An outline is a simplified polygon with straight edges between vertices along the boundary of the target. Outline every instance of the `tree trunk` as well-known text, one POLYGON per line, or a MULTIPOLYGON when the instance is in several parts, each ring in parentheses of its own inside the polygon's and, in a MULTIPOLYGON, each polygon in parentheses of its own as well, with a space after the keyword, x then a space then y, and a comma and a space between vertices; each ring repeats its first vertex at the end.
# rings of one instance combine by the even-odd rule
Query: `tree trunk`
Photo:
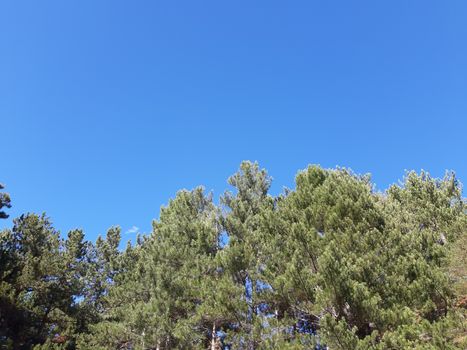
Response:
POLYGON ((217 341, 216 326, 214 322, 213 325, 211 339, 211 350, 216 350, 218 349, 217 345, 217 341))

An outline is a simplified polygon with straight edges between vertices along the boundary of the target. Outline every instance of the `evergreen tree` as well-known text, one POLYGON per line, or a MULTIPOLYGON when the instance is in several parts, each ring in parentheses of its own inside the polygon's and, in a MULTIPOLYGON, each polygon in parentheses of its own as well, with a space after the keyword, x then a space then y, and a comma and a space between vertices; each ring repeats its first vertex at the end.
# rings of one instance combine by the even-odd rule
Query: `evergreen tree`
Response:
POLYGON ((206 348, 216 336, 213 332, 213 324, 218 320, 215 313, 199 312, 203 305, 203 297, 212 293, 204 288, 215 285, 207 280, 216 277, 217 271, 214 261, 218 248, 219 232, 217 209, 212 202, 211 196, 205 196, 201 187, 191 191, 180 191, 167 207, 161 209, 160 219, 153 222, 153 231, 150 237, 140 241, 136 248, 129 247, 124 255, 125 266, 131 264, 127 273, 117 276, 115 285, 111 288, 107 299, 109 308, 104 314, 104 320, 94 327, 94 335, 85 340, 87 344, 91 344, 94 348, 113 349, 119 346, 127 346, 137 349, 145 348, 163 349, 186 348, 206 348))
MULTIPOLYGON (((11 208, 11 202, 10 197, 8 193, 0 192, 0 219, 5 219, 9 217, 10 216, 3 211, 1 209, 5 207, 7 208, 11 208)), ((0 183, 0 190, 4 189, 4 185, 0 183)))
POLYGON ((404 187, 392 187, 385 196, 374 192, 368 176, 357 176, 343 169, 327 171, 314 166, 296 176, 297 188, 277 200, 277 207, 263 215, 263 242, 272 242, 266 245, 265 278, 272 287, 272 305, 276 310, 274 339, 276 343, 285 339, 288 344, 305 346, 311 340, 305 332, 309 324, 310 333, 317 333, 333 349, 385 349, 395 345, 403 347, 423 346, 435 340, 442 346, 454 346, 453 340, 439 331, 444 328, 450 329, 453 317, 448 315, 449 301, 452 296, 447 277, 443 270, 447 249, 442 237, 457 237, 465 233, 465 215, 458 185, 451 177, 441 181, 431 179, 425 174, 409 174, 404 187))
POLYGON ((222 221, 223 228, 228 238, 228 243, 220 256, 221 265, 224 273, 231 279, 231 290, 235 293, 235 297, 224 300, 223 307, 231 312, 231 318, 236 320, 227 333, 229 342, 233 348, 244 349, 257 349, 261 341, 262 329, 265 323, 264 317, 265 305, 262 295, 269 288, 259 279, 262 267, 259 263, 259 254, 262 244, 259 234, 259 230, 261 213, 267 208, 273 208, 273 199, 267 194, 271 184, 271 179, 264 169, 260 169, 257 163, 242 162, 239 171, 228 179, 228 183, 235 188, 236 193, 226 192, 220 200, 227 210, 222 221))
MULTIPOLYGON (((467 209, 460 184, 451 172, 442 179, 434 179, 427 172, 407 173, 403 184, 391 186, 385 193, 376 192, 369 176, 361 176, 340 168, 329 170, 313 165, 297 174, 295 188, 273 198, 268 193, 272 178, 256 163, 242 162, 239 171, 227 180, 236 190, 223 194, 219 208, 202 188, 180 191, 161 211, 150 236, 138 236, 137 243, 120 250, 121 230, 113 226, 93 244, 85 240, 82 230, 72 230, 63 239, 45 215, 25 214, 14 220, 13 227, 0 232, 0 347, 7 349, 63 350, 222 349, 464 349, 467 345, 467 298, 466 275, 467 209)), ((0 208, 9 207, 9 197, 2 194, 0 208)))
POLYGON ((88 284, 86 286, 84 302, 89 304, 91 308, 98 312, 103 312, 106 307, 105 302, 105 297, 114 283, 115 278, 119 272, 120 268, 120 255, 119 246, 121 238, 121 229, 118 226, 112 227, 108 230, 104 240, 100 235, 97 239, 95 245, 90 247, 88 255, 88 262, 86 271, 88 284))
MULTIPOLYGON (((11 342, 14 349, 29 349, 35 344, 40 344, 57 336, 63 336, 63 343, 72 341, 75 328, 76 304, 73 299, 79 294, 79 287, 77 283, 76 270, 72 260, 80 259, 82 252, 71 248, 81 239, 83 235, 77 235, 68 246, 61 240, 58 232, 52 226, 48 218, 44 215, 27 214, 15 219, 13 229, 2 232, 0 241, 1 245, 2 264, 1 279, 1 297, 0 320, 4 338, 11 342)), ((71 233, 71 237, 76 236, 75 232, 71 233)))

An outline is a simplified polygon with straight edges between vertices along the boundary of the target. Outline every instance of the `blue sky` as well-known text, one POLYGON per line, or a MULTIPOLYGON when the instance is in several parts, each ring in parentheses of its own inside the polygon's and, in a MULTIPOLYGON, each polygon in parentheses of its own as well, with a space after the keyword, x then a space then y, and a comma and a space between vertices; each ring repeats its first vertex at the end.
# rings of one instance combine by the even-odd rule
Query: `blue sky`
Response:
MULTIPOLYGON (((405 169, 425 169, 440 177, 446 169, 455 169, 461 181, 467 182, 467 1, 58 1, 11 1, 0 2, 0 133, 3 147, 0 157, 0 179, 12 196, 11 218, 28 211, 47 213, 61 232, 80 226, 92 241, 112 225, 120 225, 124 233, 134 226, 147 233, 161 206, 180 189, 203 185, 217 197, 227 188, 226 180, 244 159, 257 160, 274 177, 273 193, 279 193, 283 186, 292 187, 295 173, 309 164, 320 164, 325 167, 346 166, 360 173, 370 172, 381 190, 402 177, 405 169)), ((0 228, 12 225, 10 220, 1 221, 0 228)), ((136 234, 125 233, 124 241, 136 234)))

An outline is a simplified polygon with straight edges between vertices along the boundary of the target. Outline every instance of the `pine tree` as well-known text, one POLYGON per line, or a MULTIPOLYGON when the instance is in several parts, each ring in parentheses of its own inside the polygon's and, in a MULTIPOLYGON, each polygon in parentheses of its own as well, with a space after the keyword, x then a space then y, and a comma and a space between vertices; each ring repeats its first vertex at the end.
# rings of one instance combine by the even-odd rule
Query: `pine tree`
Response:
POLYGON ((181 191, 161 211, 150 236, 139 236, 136 243, 120 250, 121 231, 119 227, 110 227, 105 238, 98 238, 95 244, 85 241, 82 230, 73 230, 63 239, 45 215, 26 214, 14 220, 13 228, 0 231, 0 347, 10 349, 60 350, 87 349, 212 349, 361 349, 463 349, 467 344, 467 328, 465 271, 467 226, 466 205, 459 182, 451 172, 443 179, 435 179, 425 172, 407 174, 402 184, 392 186, 384 193, 376 192, 369 176, 357 175, 346 169, 324 169, 313 165, 297 174, 295 188, 273 198, 268 193, 272 178, 255 163, 243 162, 238 172, 228 179, 236 191, 223 194, 219 208, 202 188, 181 191))
POLYGON ((445 272, 447 246, 446 241, 465 234, 465 207, 460 196, 460 189, 454 178, 449 177, 442 181, 432 179, 426 174, 409 174, 404 187, 392 187, 385 196, 374 192, 368 176, 359 177, 344 169, 330 171, 312 167, 296 176, 297 189, 277 199, 277 206, 263 215, 262 226, 266 252, 264 278, 272 288, 270 305, 276 310, 272 331, 274 342, 303 346, 311 340, 305 332, 308 324, 312 333, 316 333, 333 349, 382 349, 396 345, 404 347, 421 346, 435 340, 442 346, 454 346, 447 333, 442 336, 442 329, 453 330, 452 323, 456 316, 448 313, 452 293, 445 272))
POLYGON ((273 199, 267 194, 271 184, 271 179, 264 169, 260 169, 257 163, 242 162, 239 171, 228 179, 228 183, 235 188, 236 193, 226 192, 221 199, 222 204, 226 207, 227 211, 222 220, 222 224, 228 238, 228 243, 220 255, 221 264, 223 271, 231 280, 231 290, 235 293, 235 297, 224 300, 224 309, 230 310, 231 317, 236 321, 227 333, 228 340, 233 348, 246 349, 256 349, 261 341, 261 334, 264 323, 263 310, 265 305, 261 296, 268 287, 259 279, 262 266, 259 263, 259 253, 262 245, 259 234, 260 217, 263 211, 273 206, 273 199))
MULTIPOLYGON (((9 217, 10 216, 3 211, 1 209, 5 207, 7 208, 11 208, 11 201, 10 197, 8 193, 0 192, 0 219, 5 219, 9 217)), ((4 189, 4 185, 0 183, 0 190, 4 189)))
POLYGON ((155 327, 156 344, 162 349, 176 348, 206 348, 212 335, 212 319, 199 317, 197 310, 203 303, 202 296, 205 291, 206 279, 212 278, 216 273, 213 261, 217 253, 219 236, 218 214, 210 196, 205 196, 202 188, 198 188, 193 191, 181 191, 169 205, 161 210, 160 220, 154 222, 152 239, 149 246, 148 263, 152 268, 148 276, 150 282, 154 287, 151 293, 151 303, 158 318, 155 327))
MULTIPOLYGON (((334 348, 381 349, 394 346, 410 347, 421 346, 435 339, 434 330, 448 323, 449 301, 452 295, 448 280, 442 269, 447 250, 440 238, 439 227, 450 232, 444 235, 451 237, 457 236, 458 222, 461 217, 459 192, 450 179, 440 182, 434 180, 422 173, 419 177, 412 172, 407 178, 404 188, 392 187, 384 197, 371 193, 371 186, 365 186, 366 182, 346 175, 332 186, 334 193, 338 194, 335 200, 327 200, 334 205, 328 210, 340 224, 324 231, 325 247, 318 261, 320 280, 318 287, 317 304, 325 313, 320 321, 320 332, 328 344, 334 348)), ((452 341, 447 337, 442 339, 443 346, 453 346, 452 341)))
POLYGON ((15 219, 13 229, 2 232, 1 243, 2 256, 7 256, 7 263, 2 266, 2 281, 1 296, 2 304, 0 321, 4 332, 4 336, 12 342, 14 348, 29 348, 36 344, 40 344, 59 335, 63 336, 66 341, 72 340, 75 327, 74 317, 76 313, 73 298, 80 293, 73 266, 67 264, 70 252, 75 258, 79 258, 79 253, 67 251, 66 246, 60 238, 59 233, 52 226, 48 218, 44 215, 27 214, 15 219))
POLYGON ((206 288, 216 286, 208 279, 215 278, 217 272, 214 262, 218 247, 219 233, 218 214, 210 196, 205 196, 202 187, 191 191, 180 191, 167 207, 161 209, 160 219, 154 222, 151 236, 143 240, 136 250, 130 249, 124 254, 125 266, 132 262, 128 272, 116 277, 116 284, 111 288, 107 299, 110 310, 104 314, 104 321, 94 327, 94 336, 86 340, 88 344, 108 349, 125 344, 137 349, 144 347, 159 349, 190 348, 205 349, 213 340, 213 322, 217 321, 215 313, 199 312, 203 305, 203 296, 212 294, 206 288))

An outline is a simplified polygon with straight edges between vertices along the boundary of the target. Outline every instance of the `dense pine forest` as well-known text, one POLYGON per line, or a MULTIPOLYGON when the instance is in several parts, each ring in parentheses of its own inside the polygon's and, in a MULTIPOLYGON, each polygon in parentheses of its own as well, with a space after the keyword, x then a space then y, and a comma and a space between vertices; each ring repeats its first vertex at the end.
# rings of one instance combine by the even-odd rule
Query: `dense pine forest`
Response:
MULTIPOLYGON (((82 229, 60 234, 46 214, 26 213, 14 219, 12 227, 0 232, 0 349, 249 349, 467 349, 467 208, 460 184, 452 172, 439 180, 424 172, 407 172, 402 182, 382 192, 377 191, 369 176, 356 174, 346 169, 325 169, 312 165, 297 174, 294 189, 286 189, 278 196, 269 195, 271 176, 256 163, 243 162, 238 171, 227 180, 232 188, 217 200, 202 187, 180 191, 162 208, 150 234, 141 235, 124 249, 120 249, 121 231, 117 225, 94 242, 87 241, 82 229)), ((15 196, 9 197, 6 184, 0 187, 0 218, 5 219, 15 196)))

